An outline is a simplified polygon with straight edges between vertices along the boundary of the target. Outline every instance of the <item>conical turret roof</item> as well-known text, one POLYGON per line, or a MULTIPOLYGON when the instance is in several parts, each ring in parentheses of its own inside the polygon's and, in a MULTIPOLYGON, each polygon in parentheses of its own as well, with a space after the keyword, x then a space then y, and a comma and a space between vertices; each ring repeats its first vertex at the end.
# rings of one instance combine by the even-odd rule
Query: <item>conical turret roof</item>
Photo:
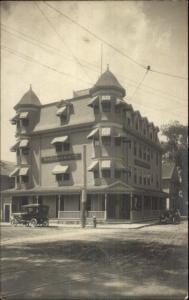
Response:
POLYGON ((105 88, 107 89, 108 88, 119 90, 122 94, 124 97, 125 95, 125 90, 118 81, 114 74, 107 68, 107 70, 101 75, 92 89, 92 92, 94 92, 100 89, 105 88))
POLYGON ((14 108, 16 109, 22 106, 41 106, 41 103, 39 99, 32 89, 31 85, 30 84, 30 89, 25 93, 19 102, 18 102, 14 108))

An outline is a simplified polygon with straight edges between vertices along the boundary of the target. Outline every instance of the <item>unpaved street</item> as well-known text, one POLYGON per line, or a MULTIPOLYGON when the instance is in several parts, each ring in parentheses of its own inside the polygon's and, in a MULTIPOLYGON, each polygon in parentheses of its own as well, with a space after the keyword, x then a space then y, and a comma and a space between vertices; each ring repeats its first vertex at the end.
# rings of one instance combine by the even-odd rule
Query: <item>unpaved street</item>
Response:
POLYGON ((123 228, 125 226, 104 228, 100 226, 96 229, 90 228, 82 229, 78 227, 43 228, 7 227, 2 227, 2 294, 7 299, 114 299, 123 299, 127 296, 161 296, 165 298, 169 296, 183 298, 187 289, 187 263, 186 259, 187 249, 187 225, 186 221, 178 225, 158 225, 140 228, 123 228))

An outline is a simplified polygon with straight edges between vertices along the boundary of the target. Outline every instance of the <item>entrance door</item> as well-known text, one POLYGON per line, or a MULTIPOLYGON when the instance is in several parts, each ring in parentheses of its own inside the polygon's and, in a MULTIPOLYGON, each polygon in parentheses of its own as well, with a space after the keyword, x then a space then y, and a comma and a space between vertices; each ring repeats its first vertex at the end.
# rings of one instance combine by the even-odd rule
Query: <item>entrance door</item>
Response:
POLYGON ((5 222, 10 222, 10 205, 8 204, 9 205, 5 205, 5 211, 4 209, 5 213, 5 222))

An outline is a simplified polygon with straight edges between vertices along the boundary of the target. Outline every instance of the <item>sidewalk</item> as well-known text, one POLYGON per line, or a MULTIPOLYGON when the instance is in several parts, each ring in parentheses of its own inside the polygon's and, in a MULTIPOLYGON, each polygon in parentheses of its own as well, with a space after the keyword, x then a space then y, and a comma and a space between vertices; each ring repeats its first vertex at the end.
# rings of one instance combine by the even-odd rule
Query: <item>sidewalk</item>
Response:
MULTIPOLYGON (((158 220, 154 220, 152 221, 136 223, 127 223, 121 224, 122 223, 115 224, 117 223, 102 224, 98 224, 97 222, 97 226, 95 229, 133 229, 139 229, 144 227, 151 226, 158 224, 158 220)), ((51 221, 49 225, 50 227, 69 228, 81 228, 81 225, 79 224, 65 224, 51 223, 51 221)), ((0 226, 11 226, 11 224, 10 223, 2 222, 1 221, 0 226)), ((93 226, 92 224, 87 224, 86 227, 86 229, 90 229, 94 227, 93 226)), ((20 226, 24 226, 22 225, 17 225, 20 226)))

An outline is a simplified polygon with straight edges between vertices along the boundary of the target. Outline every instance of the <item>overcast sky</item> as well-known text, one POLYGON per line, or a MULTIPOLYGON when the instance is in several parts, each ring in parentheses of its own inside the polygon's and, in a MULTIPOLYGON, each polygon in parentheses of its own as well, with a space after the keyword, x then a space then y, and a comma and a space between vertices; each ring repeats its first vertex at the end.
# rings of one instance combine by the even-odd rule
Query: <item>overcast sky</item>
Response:
MULTIPOLYGON (((101 48, 101 42, 90 34, 41 2, 35 1, 1 1, 1 44, 3 48, 1 55, 1 159, 15 161, 15 154, 8 151, 15 142, 15 126, 10 124, 9 119, 14 116, 13 107, 28 89, 31 83, 34 91, 39 97, 42 104, 72 97, 73 91, 91 87, 97 80, 100 74, 101 48), (28 37, 39 41, 30 43, 28 37), (44 67, 44 65, 53 68, 59 72, 44 67), (54 48, 45 47, 44 43, 49 45, 54 48)), ((87 2, 49 1, 48 3, 108 42, 142 65, 149 65, 155 70, 180 76, 187 77, 187 46, 187 1, 121 1, 87 2)), ((183 124, 187 124, 187 80, 170 77, 156 73, 149 72, 140 88, 136 92, 136 87, 144 76, 145 69, 103 44, 103 72, 107 67, 107 63, 127 92, 126 100, 133 105, 134 109, 140 110, 141 114, 159 126, 172 120, 178 120, 183 124)))

